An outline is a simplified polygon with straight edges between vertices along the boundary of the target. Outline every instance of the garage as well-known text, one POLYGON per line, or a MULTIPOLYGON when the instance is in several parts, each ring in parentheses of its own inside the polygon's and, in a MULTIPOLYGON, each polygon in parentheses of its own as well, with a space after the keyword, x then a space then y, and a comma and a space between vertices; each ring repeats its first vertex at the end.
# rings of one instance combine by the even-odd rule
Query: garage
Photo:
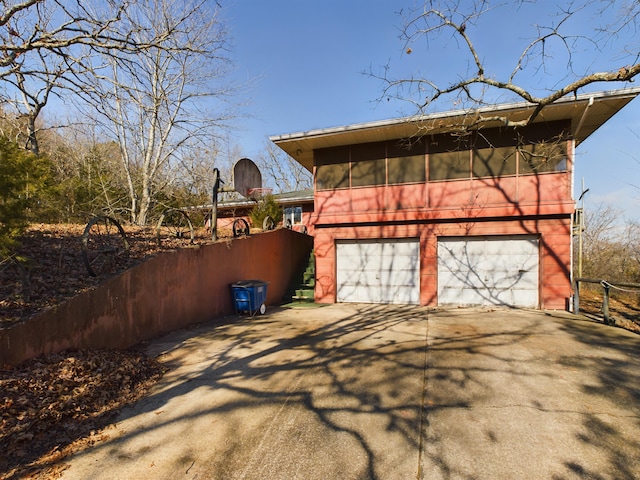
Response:
POLYGON ((539 304, 539 242, 537 236, 492 236, 490 237, 459 237, 439 238, 437 250, 438 280, 438 305, 498 305, 531 308, 537 308, 539 304))
POLYGON ((420 292, 420 248, 418 239, 380 239, 376 240, 336 240, 336 262, 337 302, 351 302, 397 304, 419 304, 420 292))

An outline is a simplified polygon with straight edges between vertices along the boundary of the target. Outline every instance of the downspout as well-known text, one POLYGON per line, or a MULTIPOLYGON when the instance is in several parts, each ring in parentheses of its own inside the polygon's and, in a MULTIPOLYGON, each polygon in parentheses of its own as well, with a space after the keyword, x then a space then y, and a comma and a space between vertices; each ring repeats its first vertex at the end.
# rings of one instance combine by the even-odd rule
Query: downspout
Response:
POLYGON ((579 132, 583 125, 585 119, 588 112, 589 107, 591 107, 594 103, 594 97, 590 97, 581 117, 579 122, 574 132, 574 138, 577 138, 579 132))

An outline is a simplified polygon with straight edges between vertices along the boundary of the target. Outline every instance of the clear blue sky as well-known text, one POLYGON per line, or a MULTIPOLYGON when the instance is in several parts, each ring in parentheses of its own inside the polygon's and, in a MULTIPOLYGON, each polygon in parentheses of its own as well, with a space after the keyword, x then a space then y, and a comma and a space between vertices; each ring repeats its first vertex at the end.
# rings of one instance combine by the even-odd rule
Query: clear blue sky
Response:
MULTIPOLYGON (((252 117, 239 122, 232 141, 237 144, 242 155, 257 159, 270 135, 289 133, 399 117, 417 113, 409 103, 394 101, 376 102, 382 92, 382 82, 364 74, 371 69, 377 72, 389 63, 391 76, 434 75, 441 81, 452 81, 465 73, 466 63, 449 35, 428 43, 423 41, 413 44, 411 56, 404 53, 404 43, 399 37, 404 18, 400 14, 423 2, 416 0, 230 0, 222 5, 233 42, 237 82, 252 81, 246 111, 252 117)), ((626 217, 640 220, 640 99, 636 99, 578 148, 575 173, 577 198, 580 192, 582 177, 590 190, 586 197, 586 206, 608 203, 622 209, 626 217)), ((545 9, 556 2, 539 2, 517 10, 498 10, 474 28, 467 29, 493 72, 500 76, 510 71, 528 39, 535 36, 535 31, 527 29, 535 22, 555 21, 545 9)), ((554 56, 548 63, 547 77, 522 76, 519 83, 528 88, 538 85, 552 86, 551 79, 560 80, 566 71, 567 62, 561 51, 548 50, 554 56)), ((603 69, 620 60, 606 51, 598 58, 590 44, 581 44, 574 60, 574 68, 603 69)), ((593 37, 593 26, 582 21, 575 26, 576 32, 593 37)), ((435 106, 435 110, 446 111, 457 107, 445 101, 435 106)), ((608 90, 622 88, 620 84, 602 84, 593 90, 608 90)))

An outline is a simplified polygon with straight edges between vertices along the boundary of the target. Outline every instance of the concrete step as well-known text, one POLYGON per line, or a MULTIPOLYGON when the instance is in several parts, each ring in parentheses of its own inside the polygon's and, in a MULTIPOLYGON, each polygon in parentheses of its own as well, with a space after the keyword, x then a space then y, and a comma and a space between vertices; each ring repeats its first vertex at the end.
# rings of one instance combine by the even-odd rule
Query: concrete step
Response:
POLYGON ((314 290, 312 289, 296 289, 295 294, 296 297, 302 297, 314 299, 314 290))
POLYGON ((300 302, 305 302, 312 303, 314 302, 314 298, 313 297, 299 296, 293 296, 292 299, 293 301, 300 302))

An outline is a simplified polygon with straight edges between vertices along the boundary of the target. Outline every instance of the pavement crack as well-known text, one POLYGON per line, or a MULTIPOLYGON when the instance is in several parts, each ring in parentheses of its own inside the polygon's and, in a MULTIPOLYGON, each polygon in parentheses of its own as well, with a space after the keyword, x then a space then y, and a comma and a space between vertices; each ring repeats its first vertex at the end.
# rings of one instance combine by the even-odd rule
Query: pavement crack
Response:
POLYGON ((429 335, 429 317, 428 314, 425 323, 424 344, 423 371, 423 376, 420 409, 419 437, 418 454, 418 462, 416 478, 419 480, 423 478, 423 468, 422 470, 423 460, 424 444, 426 436, 425 428, 428 424, 427 415, 426 403, 428 379, 427 370, 428 365, 429 335))
POLYGON ((587 414, 590 415, 606 416, 623 419, 640 419, 640 415, 634 414, 630 414, 622 415, 603 411, 581 410, 559 409, 546 408, 534 405, 512 404, 507 405, 492 405, 478 406, 470 405, 463 407, 471 410, 476 409, 493 410, 497 410, 513 408, 519 408, 538 411, 546 413, 570 414, 583 415, 587 414))

